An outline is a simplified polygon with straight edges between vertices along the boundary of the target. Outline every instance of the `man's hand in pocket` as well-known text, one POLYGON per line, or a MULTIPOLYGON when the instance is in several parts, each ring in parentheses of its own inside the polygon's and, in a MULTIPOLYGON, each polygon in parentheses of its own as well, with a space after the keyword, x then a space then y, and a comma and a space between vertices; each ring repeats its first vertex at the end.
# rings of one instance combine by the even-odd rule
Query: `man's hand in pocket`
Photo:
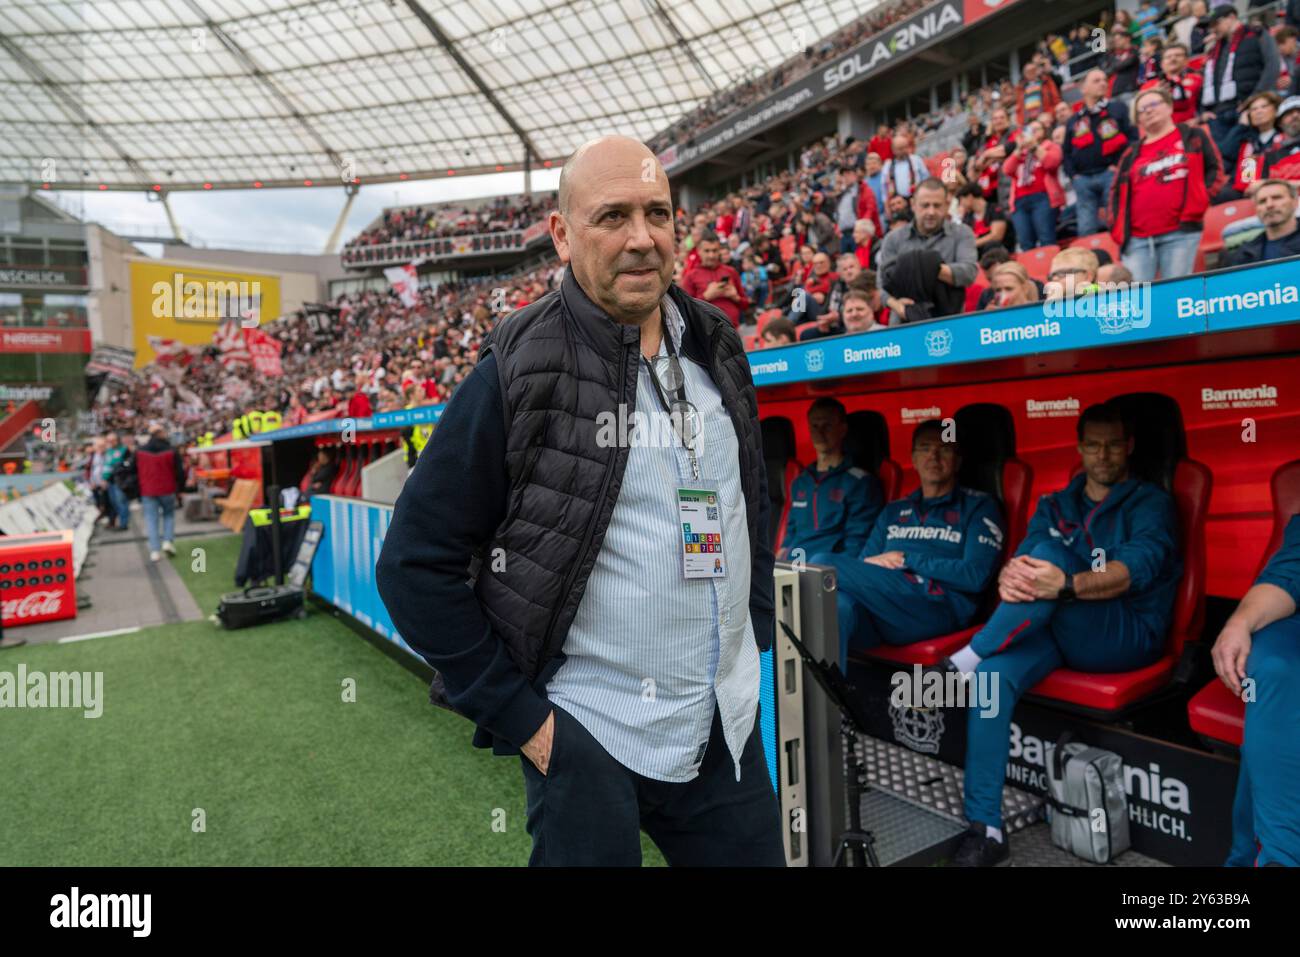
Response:
POLYGON ((526 743, 521 748, 522 752, 538 769, 545 776, 548 772, 553 740, 555 718, 555 713, 553 709, 542 725, 526 743))

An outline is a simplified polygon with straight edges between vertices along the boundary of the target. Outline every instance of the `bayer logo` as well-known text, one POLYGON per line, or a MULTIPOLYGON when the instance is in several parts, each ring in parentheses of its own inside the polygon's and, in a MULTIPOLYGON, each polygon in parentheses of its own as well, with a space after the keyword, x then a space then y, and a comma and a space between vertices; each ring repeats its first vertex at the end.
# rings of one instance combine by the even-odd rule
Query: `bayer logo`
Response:
POLYGON ((814 348, 805 353, 804 360, 808 372, 818 372, 822 370, 824 363, 824 353, 822 349, 818 348, 814 348))
POLYGON ((925 343, 928 354, 932 357, 938 358, 948 355, 951 351, 953 339, 951 331, 945 327, 928 332, 925 337, 925 343))

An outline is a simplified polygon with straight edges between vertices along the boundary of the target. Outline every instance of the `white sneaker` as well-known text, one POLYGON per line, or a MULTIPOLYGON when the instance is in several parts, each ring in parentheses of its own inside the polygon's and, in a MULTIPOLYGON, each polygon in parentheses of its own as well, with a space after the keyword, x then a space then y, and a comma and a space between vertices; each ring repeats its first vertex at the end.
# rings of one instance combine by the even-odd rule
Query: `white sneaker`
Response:
POLYGON ((150 559, 152 562, 156 562, 160 561, 161 557, 161 552, 157 551, 150 551, 150 559))
POLYGON ((176 555, 176 550, 174 544, 170 541, 164 541, 162 544, 162 550, 167 554, 172 556, 176 555))

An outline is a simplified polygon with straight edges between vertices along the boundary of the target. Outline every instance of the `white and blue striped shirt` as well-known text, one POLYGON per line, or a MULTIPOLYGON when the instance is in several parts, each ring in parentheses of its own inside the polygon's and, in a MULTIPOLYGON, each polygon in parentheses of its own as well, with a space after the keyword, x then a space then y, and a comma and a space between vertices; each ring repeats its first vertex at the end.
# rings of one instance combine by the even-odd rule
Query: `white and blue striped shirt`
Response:
MULTIPOLYGON (((704 367, 682 356, 685 396, 698 410, 702 429, 695 446, 703 479, 716 482, 720 493, 726 578, 684 579, 676 488, 696 486, 685 450, 674 437, 671 445, 631 443, 624 477, 608 530, 562 650, 567 659, 547 684, 547 697, 577 719, 615 759, 635 773, 660 781, 683 782, 696 778, 710 734, 715 703, 739 781, 741 753, 755 723, 759 690, 759 656, 749 612, 751 556, 736 433, 718 390, 704 367)), ((656 395, 647 363, 640 362, 636 411, 647 418, 651 436, 671 435, 669 419, 656 395)), ((667 328, 679 350, 685 321, 666 297, 662 306, 667 328)))

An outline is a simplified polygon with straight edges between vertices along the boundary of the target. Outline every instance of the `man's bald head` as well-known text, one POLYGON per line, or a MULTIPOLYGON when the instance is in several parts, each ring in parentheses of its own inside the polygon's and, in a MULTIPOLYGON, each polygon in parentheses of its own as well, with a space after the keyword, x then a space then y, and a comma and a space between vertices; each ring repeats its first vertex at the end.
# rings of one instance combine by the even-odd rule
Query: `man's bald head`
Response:
POLYGON ((617 322, 639 324, 658 316, 659 303, 672 281, 675 239, 672 199, 667 175, 652 152, 635 138, 610 134, 583 144, 569 157, 561 171, 557 211, 550 214, 550 233, 561 260, 569 265, 577 282, 592 300, 617 322))
POLYGON ((643 177, 657 178, 661 176, 667 181, 667 176, 654 153, 639 140, 619 134, 609 134, 586 142, 578 147, 565 162, 561 170, 558 191, 558 210, 563 215, 568 216, 573 202, 574 183, 584 180, 584 164, 590 162, 600 164, 631 162, 639 169, 643 177))

